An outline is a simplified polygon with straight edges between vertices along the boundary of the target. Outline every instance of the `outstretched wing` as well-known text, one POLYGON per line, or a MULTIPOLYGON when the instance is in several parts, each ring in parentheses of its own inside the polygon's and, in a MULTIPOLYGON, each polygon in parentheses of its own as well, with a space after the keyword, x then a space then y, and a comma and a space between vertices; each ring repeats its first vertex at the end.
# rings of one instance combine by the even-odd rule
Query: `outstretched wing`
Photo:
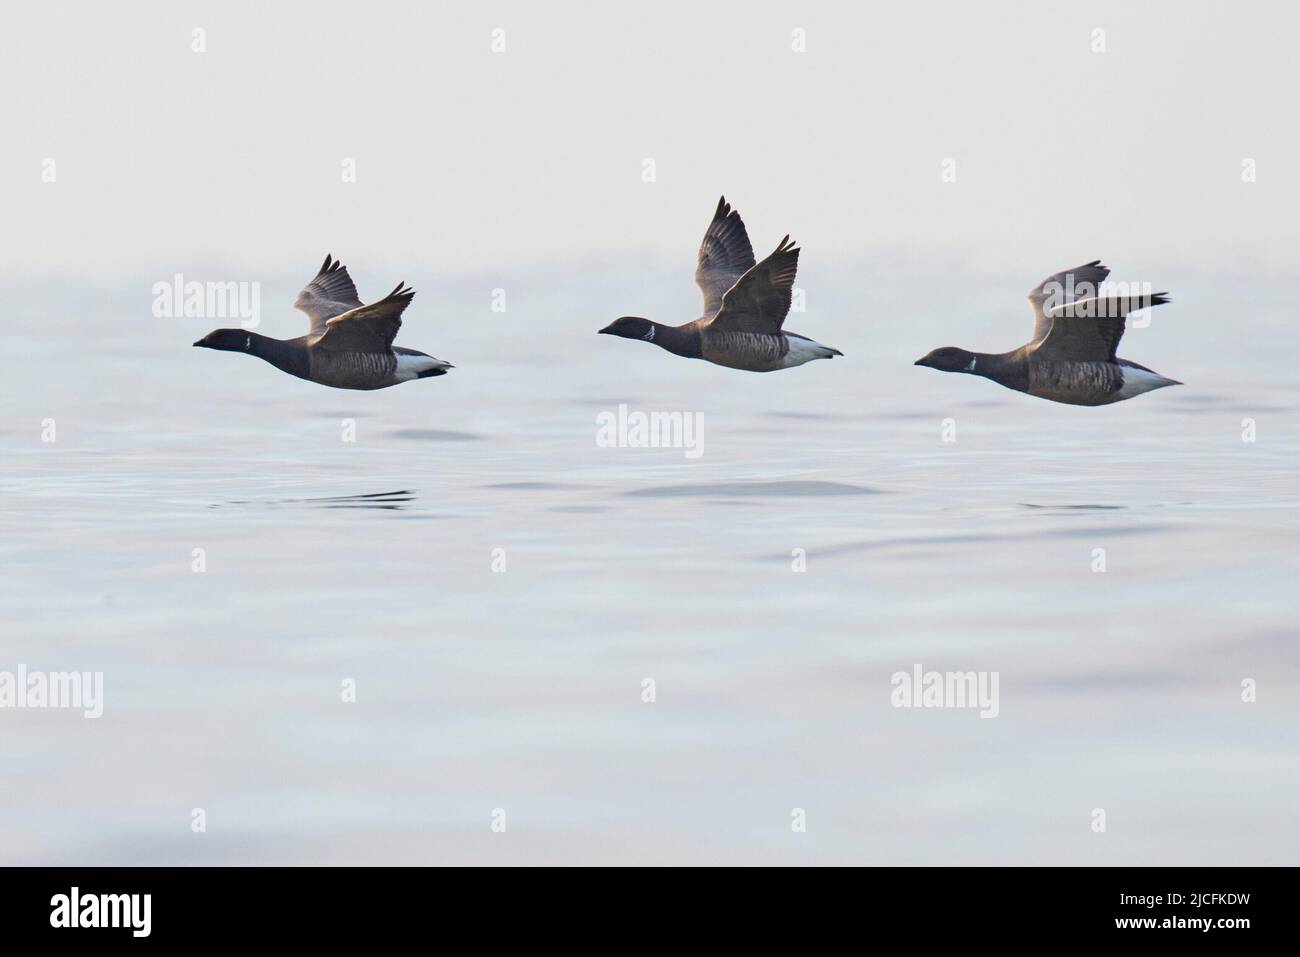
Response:
POLYGON ((1034 314, 1034 330, 1029 344, 1041 343, 1052 327, 1051 317, 1045 314, 1045 310, 1071 300, 1096 296, 1099 287, 1109 274, 1109 269, 1096 260, 1092 262, 1060 272, 1046 278, 1027 295, 1034 314))
POLYGON ((317 275, 299 294, 293 305, 311 319, 310 336, 322 333, 328 320, 362 305, 346 267, 328 255, 317 275))
POLYGON ((329 319, 324 324, 324 331, 318 336, 308 340, 309 345, 340 352, 386 353, 391 351, 392 343, 401 325, 401 314, 409 304, 415 293, 402 282, 386 298, 374 303, 360 306, 329 319))
POLYGON ((747 271, 724 295, 720 309, 708 324, 708 328, 720 331, 778 335, 791 305, 793 282, 796 274, 799 251, 787 235, 770 256, 747 271))
POLYGON ((1167 303, 1168 293, 1149 293, 1144 295, 1096 297, 1081 299, 1046 309, 1044 314, 1051 323, 1051 328, 1036 350, 1037 354, 1061 359, 1085 361, 1115 361, 1118 344, 1125 330, 1126 315, 1131 312, 1167 303))
POLYGON ((695 278, 704 298, 704 318, 712 318, 721 307, 724 295, 755 263, 752 247, 740 215, 721 197, 717 208, 700 246, 695 278))

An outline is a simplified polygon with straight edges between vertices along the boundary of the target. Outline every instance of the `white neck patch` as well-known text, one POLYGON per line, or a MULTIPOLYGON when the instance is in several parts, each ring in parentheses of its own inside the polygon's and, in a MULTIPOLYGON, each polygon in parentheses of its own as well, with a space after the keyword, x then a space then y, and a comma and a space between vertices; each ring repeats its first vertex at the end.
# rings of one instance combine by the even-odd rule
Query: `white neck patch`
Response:
POLYGON ((654 341, 656 329, 652 324, 649 331, 643 338, 644 341, 654 341))
POLYGON ((976 363, 977 359, 973 356, 969 363, 966 367, 965 371, 969 372, 974 371, 976 367, 976 363))
POLYGON ((251 351, 251 334, 246 338, 245 351, 251 351))

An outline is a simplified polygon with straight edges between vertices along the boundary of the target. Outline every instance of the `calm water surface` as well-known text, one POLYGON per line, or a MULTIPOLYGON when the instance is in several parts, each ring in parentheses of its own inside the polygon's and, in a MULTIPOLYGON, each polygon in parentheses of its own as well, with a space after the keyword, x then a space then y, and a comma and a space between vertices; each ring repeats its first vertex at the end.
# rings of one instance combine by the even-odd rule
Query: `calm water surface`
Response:
MULTIPOLYGON (((1166 273, 1176 303, 1125 337, 1121 354, 1189 383, 1105 409, 1063 407, 909 364, 936 345, 1007 349, 1028 336, 1027 277, 958 276, 936 288, 921 273, 811 272, 808 310, 787 326, 844 350, 846 357, 764 377, 698 364, 593 332, 620 313, 683 321, 697 306, 687 273, 671 268, 657 284, 631 269, 595 277, 580 292, 544 279, 511 282, 508 313, 488 310, 494 276, 476 284, 425 277, 398 342, 455 362, 451 375, 374 394, 322 390, 245 357, 189 348, 215 321, 150 317, 149 278, 117 287, 68 286, 56 312, 33 284, 10 287, 4 395, 0 668, 103 671, 104 717, 59 710, 0 710, 0 862, 8 864, 323 863, 1296 863, 1300 666, 1296 632, 1299 432, 1292 288, 1238 295, 1230 278, 1166 273), (1001 713, 891 708, 891 674, 928 669, 998 671, 1001 713), (596 415, 618 407, 703 412, 703 454, 596 446, 596 415), (791 833, 792 808, 806 809, 808 833, 791 833), (1093 808, 1106 809, 1107 833, 1091 832, 1093 808), (192 809, 205 809, 207 833, 191 832, 192 809), (943 419, 955 419, 957 442, 939 440, 943 419), (41 442, 42 420, 56 421, 57 442, 41 442), (496 808, 507 813, 506 834, 489 830, 496 808), (1246 678, 1258 683, 1257 703, 1240 700, 1246 678)), ((262 285, 264 334, 300 335, 290 276, 262 285)))

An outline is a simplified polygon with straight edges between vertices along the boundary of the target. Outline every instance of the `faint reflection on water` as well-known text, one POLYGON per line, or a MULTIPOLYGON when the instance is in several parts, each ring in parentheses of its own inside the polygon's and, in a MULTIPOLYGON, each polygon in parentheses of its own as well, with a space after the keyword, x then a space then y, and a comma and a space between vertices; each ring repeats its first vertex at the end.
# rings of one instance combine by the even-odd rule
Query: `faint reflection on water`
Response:
POLYGON ((224 503, 212 504, 211 508, 254 506, 278 506, 282 505, 333 508, 360 508, 400 510, 410 503, 416 501, 417 495, 412 490, 398 490, 389 492, 310 498, 266 500, 236 500, 224 503))
POLYGON ((759 497, 811 497, 867 495, 880 494, 880 490, 867 487, 828 481, 805 481, 795 480, 774 482, 746 482, 647 487, 626 492, 627 496, 679 498, 730 496, 759 497))
POLYGON ((484 438, 477 434, 448 430, 410 428, 390 431, 386 435, 393 438, 430 441, 475 441, 484 438))
POLYGON ((588 488, 592 486, 564 483, 558 483, 531 481, 522 481, 518 482, 510 482, 498 483, 482 486, 481 488, 494 490, 509 491, 558 491, 579 490, 588 488))
MULTIPOLYGON (((818 547, 818 553, 823 556, 834 556, 895 548, 935 546, 953 546, 1049 540, 1056 538, 1108 538, 1165 532, 1169 530, 1166 526, 1150 525, 1134 525, 1123 527, 1098 527, 1055 529, 1046 529, 1040 532, 1002 535, 986 534, 924 536, 901 536, 876 540, 844 543, 818 547)), ((765 562, 786 557, 783 553, 755 556, 765 562)))
POLYGON ((837 417, 824 413, 816 413, 781 410, 777 410, 761 413, 765 417, 783 419, 789 419, 801 421, 828 421, 837 417))
POLYGON ((1076 504, 1046 505, 1030 503, 1018 503, 1021 507, 1031 509, 1053 511, 1090 510, 1122 510, 1128 507, 1123 505, 1088 504, 1076 504))

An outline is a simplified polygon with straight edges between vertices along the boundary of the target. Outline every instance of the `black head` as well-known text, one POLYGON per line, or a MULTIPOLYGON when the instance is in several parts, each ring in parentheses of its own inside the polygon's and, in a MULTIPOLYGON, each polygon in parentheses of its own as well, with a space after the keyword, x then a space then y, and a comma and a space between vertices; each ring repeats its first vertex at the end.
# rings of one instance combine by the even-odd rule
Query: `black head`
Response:
POLYGON ((617 319, 605 328, 598 330, 598 334, 609 334, 631 339, 654 340, 654 325, 646 318, 626 316, 617 319))
POLYGON ((252 349, 254 334, 242 329, 218 329, 211 332, 199 340, 193 343, 193 346, 225 351, 233 351, 246 352, 252 349))
POLYGON ((975 367, 976 355, 968 350, 955 347, 943 347, 934 350, 915 362, 914 365, 927 367, 947 372, 971 372, 975 367))

